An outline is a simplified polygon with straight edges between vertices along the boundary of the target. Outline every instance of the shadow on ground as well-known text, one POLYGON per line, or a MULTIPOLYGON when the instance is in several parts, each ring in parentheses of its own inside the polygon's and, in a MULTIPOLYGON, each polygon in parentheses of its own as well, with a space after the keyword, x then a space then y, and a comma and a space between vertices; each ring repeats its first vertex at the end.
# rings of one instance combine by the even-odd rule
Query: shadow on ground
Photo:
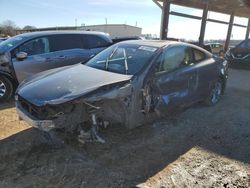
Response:
POLYGON ((15 105, 14 100, 10 100, 12 101, 4 102, 0 102, 0 110, 4 110, 9 108, 13 108, 15 105))

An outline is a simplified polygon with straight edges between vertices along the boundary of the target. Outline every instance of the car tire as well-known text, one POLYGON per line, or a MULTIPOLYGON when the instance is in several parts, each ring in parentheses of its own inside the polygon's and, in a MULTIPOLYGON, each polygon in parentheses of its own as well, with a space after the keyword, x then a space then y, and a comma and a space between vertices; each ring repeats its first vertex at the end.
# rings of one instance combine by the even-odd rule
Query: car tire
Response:
POLYGON ((206 101, 204 101, 206 105, 211 106, 216 105, 220 100, 223 94, 223 85, 224 85, 222 80, 220 79, 214 83, 211 88, 208 96, 205 100, 206 101))
POLYGON ((9 79, 4 76, 0 75, 0 101, 3 102, 4 102, 10 99, 13 95, 14 88, 12 83, 9 79))

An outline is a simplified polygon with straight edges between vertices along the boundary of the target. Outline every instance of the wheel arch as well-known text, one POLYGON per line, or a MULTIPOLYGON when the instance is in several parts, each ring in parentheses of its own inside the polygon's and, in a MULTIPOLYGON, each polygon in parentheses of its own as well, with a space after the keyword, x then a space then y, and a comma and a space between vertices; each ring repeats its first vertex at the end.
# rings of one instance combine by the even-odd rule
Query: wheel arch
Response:
POLYGON ((10 80, 13 85, 14 88, 17 88, 18 84, 16 80, 14 79, 12 75, 6 72, 0 70, 0 76, 3 76, 10 80))

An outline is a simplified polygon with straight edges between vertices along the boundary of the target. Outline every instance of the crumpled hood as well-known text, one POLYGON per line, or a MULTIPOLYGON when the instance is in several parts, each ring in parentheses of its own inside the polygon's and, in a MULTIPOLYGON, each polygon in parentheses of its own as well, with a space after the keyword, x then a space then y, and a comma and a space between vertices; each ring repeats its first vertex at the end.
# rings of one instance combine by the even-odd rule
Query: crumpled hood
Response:
POLYGON ((30 80, 26 81, 19 86, 17 93, 19 95, 33 104, 37 106, 41 106, 47 104, 58 104, 66 102, 75 99, 99 88, 103 86, 124 81, 129 81, 132 77, 131 75, 124 75, 101 70, 86 66, 86 65, 79 64, 73 66, 60 68, 40 73, 36 76, 35 76, 30 80))

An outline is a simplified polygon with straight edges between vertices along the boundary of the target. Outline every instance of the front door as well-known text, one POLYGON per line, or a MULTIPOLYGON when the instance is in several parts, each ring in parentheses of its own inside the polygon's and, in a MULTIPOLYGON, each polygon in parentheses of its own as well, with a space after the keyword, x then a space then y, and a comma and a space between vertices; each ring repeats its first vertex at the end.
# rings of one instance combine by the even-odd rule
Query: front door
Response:
POLYGON ((191 49, 183 45, 177 45, 172 47, 166 48, 160 58, 161 60, 157 62, 160 65, 157 65, 154 81, 154 86, 153 91, 158 99, 156 110, 160 112, 168 111, 176 107, 178 107, 190 102, 190 96, 195 95, 195 92, 198 86, 198 74, 197 70, 193 68, 192 59, 193 59, 191 49))
POLYGON ((18 53, 19 52, 25 52, 28 54, 27 58, 21 61, 17 59, 16 60, 15 54, 12 58, 12 61, 15 72, 19 83, 23 81, 25 79, 34 74, 53 68, 55 68, 55 63, 57 60, 55 54, 55 52, 50 52, 50 45, 49 41, 47 37, 43 37, 39 38, 33 39, 25 43, 18 47, 14 50, 14 54, 18 53))

